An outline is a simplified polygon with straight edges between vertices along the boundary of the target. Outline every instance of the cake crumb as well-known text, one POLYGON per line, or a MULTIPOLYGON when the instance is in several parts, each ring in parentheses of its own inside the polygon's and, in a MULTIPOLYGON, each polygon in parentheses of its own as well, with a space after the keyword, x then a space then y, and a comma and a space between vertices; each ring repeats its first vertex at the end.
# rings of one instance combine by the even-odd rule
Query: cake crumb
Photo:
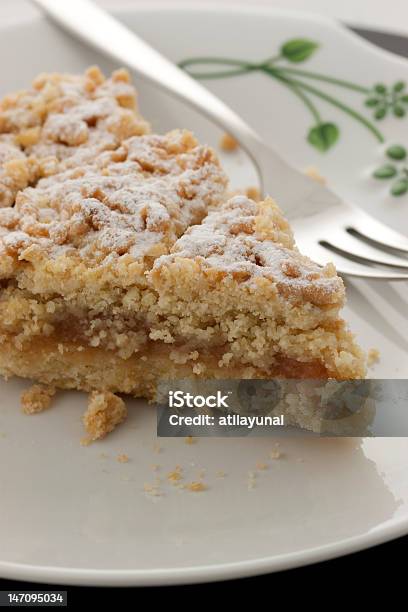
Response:
POLYGON ((304 173, 310 178, 319 183, 323 185, 327 184, 326 183, 326 179, 321 175, 316 167, 312 166, 309 166, 305 168, 304 173))
POLYGON ((160 469, 160 465, 158 464, 152 464, 151 469, 155 472, 159 471, 160 469))
POLYGON ((373 366, 374 364, 379 362, 380 358, 380 353, 379 349, 374 348, 370 348, 368 352, 367 357, 367 363, 369 367, 373 366))
POLYGON ((227 133, 224 133, 221 138, 219 144, 220 147, 223 151, 230 152, 237 150, 239 146, 238 142, 231 135, 227 133))
POLYGON ((86 437, 81 438, 80 443, 80 445, 85 447, 90 445, 92 441, 90 437, 86 436, 86 437))
POLYGON ((43 411, 50 407, 52 399, 56 391, 54 387, 40 384, 35 384, 21 394, 21 406, 24 413, 28 415, 42 412, 43 411))
POLYGON ((255 201, 255 202, 259 202, 261 199, 261 193, 258 187, 252 186, 246 188, 245 193, 247 197, 255 201))
POLYGON ((122 399, 111 392, 106 391, 102 392, 98 391, 94 391, 89 394, 88 407, 83 417, 83 422, 87 433, 92 441, 103 438, 114 429, 118 425, 125 420, 127 413, 126 405, 122 399))
POLYGON ((277 449, 273 449, 269 454, 270 459, 275 460, 281 459, 282 455, 281 451, 277 449))
POLYGON ((227 474, 226 473, 224 470, 217 470, 216 473, 216 477, 219 478, 225 478, 227 474))
POLYGON ((129 458, 127 454, 121 454, 117 455, 117 461, 120 463, 127 463, 129 462, 129 458))
POLYGON ((196 439, 191 436, 187 436, 185 439, 185 443, 189 445, 192 445, 196 443, 197 441, 196 439))
POLYGON ((261 471, 267 470, 269 466, 268 465, 267 463, 262 462, 258 462, 256 465, 256 470, 261 471))
POLYGON ((153 446, 153 452, 157 454, 160 454, 162 452, 162 448, 159 443, 155 443, 153 446))
POLYGON ((199 492, 207 490, 208 487, 201 481, 192 481, 191 483, 187 483, 184 487, 186 489, 192 492, 199 492))
POLYGON ((179 465, 175 467, 175 469, 167 474, 167 478, 169 482, 173 483, 177 483, 183 478, 181 465, 180 467, 179 465))

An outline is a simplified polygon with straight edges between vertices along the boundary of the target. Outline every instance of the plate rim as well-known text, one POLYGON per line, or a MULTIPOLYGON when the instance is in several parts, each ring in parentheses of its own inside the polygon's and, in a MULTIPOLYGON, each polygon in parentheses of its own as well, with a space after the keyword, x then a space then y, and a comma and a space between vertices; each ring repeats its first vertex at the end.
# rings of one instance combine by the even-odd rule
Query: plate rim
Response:
POLYGON ((64 584, 72 586, 107 586, 111 587, 130 586, 164 586, 215 582, 257 576, 318 563, 370 548, 403 536, 408 532, 408 516, 394 520, 390 520, 373 530, 360 535, 318 547, 308 548, 298 552, 227 563, 167 569, 133 570, 86 569, 65 567, 45 566, 5 562, 0 561, 0 574, 3 578, 8 579, 54 584, 64 584))

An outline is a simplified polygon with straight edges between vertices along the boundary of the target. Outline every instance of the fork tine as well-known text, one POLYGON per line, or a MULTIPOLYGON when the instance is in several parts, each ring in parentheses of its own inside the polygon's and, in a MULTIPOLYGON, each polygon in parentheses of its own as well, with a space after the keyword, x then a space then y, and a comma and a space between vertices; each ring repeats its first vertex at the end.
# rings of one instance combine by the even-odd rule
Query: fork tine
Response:
POLYGON ((322 243, 326 242, 344 252, 346 257, 349 255, 360 259, 368 263, 375 263, 381 265, 404 268, 408 269, 408 258, 403 256, 398 256, 396 253, 392 254, 376 248, 343 230, 328 231, 330 232, 322 243))
POLYGON ((353 229, 360 233, 363 236, 378 244, 390 249, 399 250, 408 253, 408 238, 367 214, 363 211, 358 209, 353 209, 353 214, 350 218, 349 228, 353 229))
POLYGON ((329 250, 313 240, 305 239, 302 234, 296 241, 298 246, 301 251, 309 256, 312 260, 321 265, 331 262, 336 266, 337 271, 341 274, 371 279, 386 280, 408 280, 408 273, 398 272, 390 269, 386 270, 356 262, 330 250, 329 250))

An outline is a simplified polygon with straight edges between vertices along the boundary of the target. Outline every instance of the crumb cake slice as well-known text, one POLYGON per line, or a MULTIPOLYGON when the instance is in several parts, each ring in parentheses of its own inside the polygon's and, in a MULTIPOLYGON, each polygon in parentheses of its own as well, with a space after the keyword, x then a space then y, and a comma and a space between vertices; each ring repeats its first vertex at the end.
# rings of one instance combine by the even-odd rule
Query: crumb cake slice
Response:
POLYGON ((76 75, 52 73, 39 75, 34 81, 31 89, 6 96, 0 101, 0 207, 13 205, 18 191, 30 185, 34 185, 39 178, 53 174, 69 167, 74 168, 90 161, 101 151, 116 149, 126 138, 147 133, 150 127, 138 112, 135 88, 131 85, 128 73, 124 69, 115 71, 107 80, 97 67, 88 69, 83 75, 76 75))
POLYGON ((135 92, 125 71, 115 71, 108 80, 94 67, 81 76, 50 74, 37 77, 32 89, 8 96, 0 102, 0 351, 0 374, 22 376, 48 386, 100 392, 122 392, 154 399, 159 381, 192 377, 213 378, 358 378, 364 376, 364 357, 339 314, 345 300, 344 285, 331 264, 322 269, 297 251, 289 225, 271 199, 256 202, 242 195, 226 200, 227 179, 213 150, 198 143, 188 130, 176 130, 161 136, 153 134, 138 113, 135 92))

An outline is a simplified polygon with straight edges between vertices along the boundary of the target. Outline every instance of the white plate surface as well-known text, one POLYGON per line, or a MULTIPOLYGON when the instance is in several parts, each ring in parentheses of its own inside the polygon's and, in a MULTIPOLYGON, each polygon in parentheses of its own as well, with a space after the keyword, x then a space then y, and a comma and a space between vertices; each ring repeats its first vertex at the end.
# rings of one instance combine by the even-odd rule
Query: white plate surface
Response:
MULTIPOLYGON (((408 440, 403 438, 354 440, 286 439, 281 444, 282 458, 269 460, 273 439, 202 439, 192 446, 179 439, 163 440, 160 454, 155 447, 155 411, 140 402, 130 402, 130 420, 102 442, 83 448, 78 442, 83 435, 80 418, 86 404, 85 394, 61 392, 52 410, 30 418, 19 411, 19 394, 28 384, 15 380, 0 384, 0 576, 11 578, 75 584, 136 585, 181 583, 250 575, 301 565, 353 551, 408 532, 408 440), (144 493, 144 484, 164 476, 178 464, 184 467, 187 479, 193 480, 204 470, 208 491, 195 494, 163 483, 161 497, 144 493), (266 460, 269 469, 258 472, 253 487, 247 473, 266 460), (121 464, 115 458, 122 452, 130 457, 129 463, 121 464)), ((408 196, 390 197, 389 184, 371 178, 372 170, 383 163, 388 144, 408 144, 408 118, 389 117, 376 122, 361 93, 319 82, 314 85, 357 110, 382 130, 386 144, 377 143, 371 132, 353 118, 319 98, 316 102, 323 120, 336 123, 340 130, 340 141, 326 153, 318 152, 304 138, 311 125, 311 116, 298 98, 271 78, 256 71, 249 75, 210 81, 206 84, 235 108, 297 167, 315 165, 337 190, 400 230, 407 230, 408 196)), ((334 23, 320 19, 263 10, 139 9, 120 17, 175 61, 196 56, 241 58, 254 63, 275 55, 282 43, 295 37, 318 41, 319 49, 296 67, 370 87, 379 82, 408 81, 408 64, 397 57, 376 49, 334 23)), ((406 321, 408 286, 350 281, 346 315, 364 348, 379 347, 382 360, 370 371, 375 378, 405 378, 408 374, 408 337, 406 321)), ((111 64, 40 18, 32 23, 2 30, 0 41, 2 72, 1 93, 24 87, 38 71, 79 71, 96 62, 109 71, 111 64)), ((180 126, 192 128, 201 139, 215 145, 220 134, 200 117, 141 82, 139 86, 141 107, 158 131, 180 126)), ((256 176, 240 153, 223 156, 235 186, 253 185, 256 176)))

